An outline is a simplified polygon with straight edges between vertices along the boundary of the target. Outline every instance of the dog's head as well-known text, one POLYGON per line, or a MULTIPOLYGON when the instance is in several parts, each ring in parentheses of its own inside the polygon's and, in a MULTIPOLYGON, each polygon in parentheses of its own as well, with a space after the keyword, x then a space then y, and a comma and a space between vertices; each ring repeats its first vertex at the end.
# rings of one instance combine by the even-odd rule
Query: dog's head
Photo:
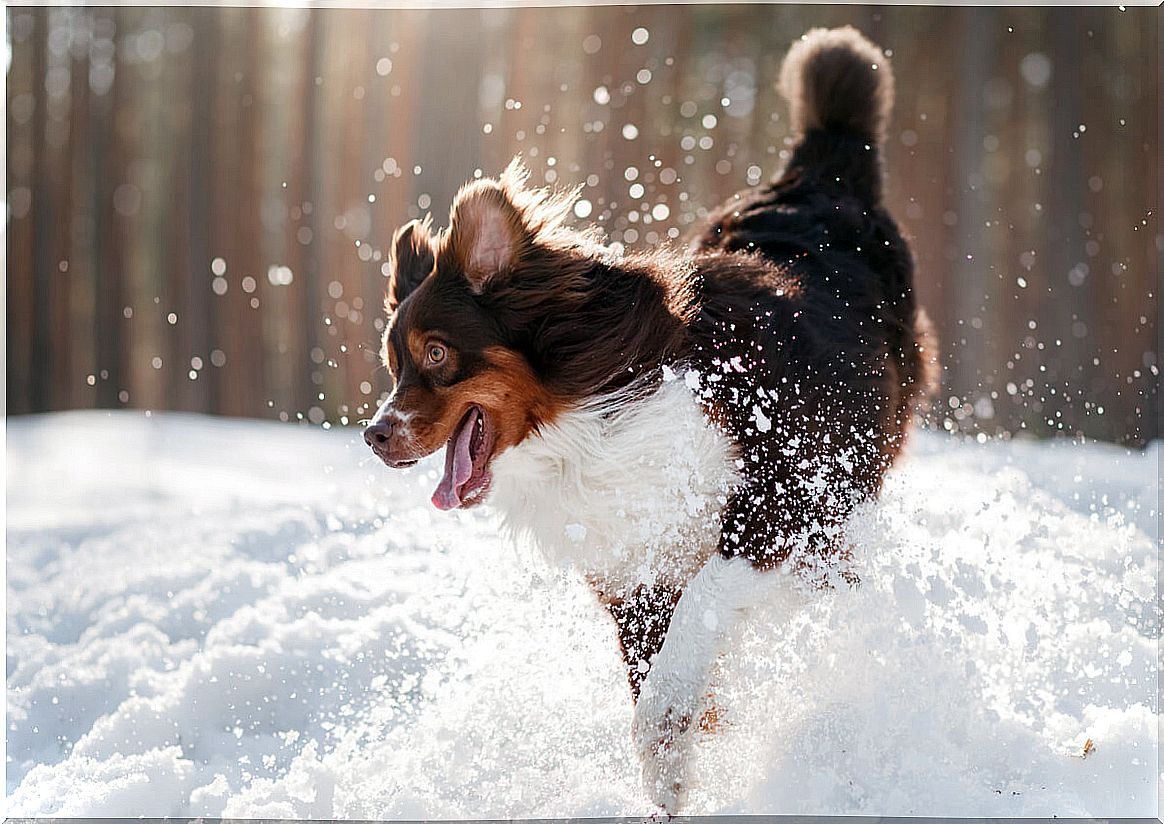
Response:
POLYGON ((444 473, 431 500, 442 510, 479 504, 490 486, 492 460, 553 419, 568 400, 544 381, 531 362, 529 302, 539 301, 538 290, 513 291, 512 282, 520 270, 535 268, 543 274, 552 268, 546 237, 557 231, 574 197, 526 190, 523 185, 527 174, 515 161, 498 180, 478 180, 464 187, 454 201, 447 230, 432 233, 428 220, 411 222, 396 232, 391 252, 386 307, 389 317, 380 355, 394 382, 393 390, 364 433, 374 452, 390 467, 408 466, 446 445, 444 473))

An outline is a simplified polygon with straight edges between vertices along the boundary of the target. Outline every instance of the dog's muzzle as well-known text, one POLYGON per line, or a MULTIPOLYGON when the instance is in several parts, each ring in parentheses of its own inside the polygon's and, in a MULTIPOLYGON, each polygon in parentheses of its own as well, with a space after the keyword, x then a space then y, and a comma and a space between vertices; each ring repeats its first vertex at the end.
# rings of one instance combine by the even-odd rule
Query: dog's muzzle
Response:
POLYGON ((366 443, 379 458, 388 466, 394 468, 402 468, 414 465, 418 461, 414 459, 400 459, 392 454, 392 449, 394 430, 392 422, 381 416, 380 419, 366 427, 364 431, 364 439, 366 443))

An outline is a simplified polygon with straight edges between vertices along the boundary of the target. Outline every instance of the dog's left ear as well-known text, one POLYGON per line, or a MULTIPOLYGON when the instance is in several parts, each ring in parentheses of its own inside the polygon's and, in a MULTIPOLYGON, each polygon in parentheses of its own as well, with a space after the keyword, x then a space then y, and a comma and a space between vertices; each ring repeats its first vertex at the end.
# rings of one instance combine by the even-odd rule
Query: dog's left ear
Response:
POLYGON ((458 194, 453 204, 445 249, 464 274, 472 290, 478 294, 485 290, 488 284, 511 269, 521 257, 529 241, 529 233, 518 210, 501 184, 492 180, 482 180, 467 185, 458 194))
POLYGON ((431 217, 427 215, 423 221, 413 220, 398 229, 394 236, 389 259, 389 277, 385 305, 390 315, 418 287, 434 268, 435 256, 430 230, 431 217))

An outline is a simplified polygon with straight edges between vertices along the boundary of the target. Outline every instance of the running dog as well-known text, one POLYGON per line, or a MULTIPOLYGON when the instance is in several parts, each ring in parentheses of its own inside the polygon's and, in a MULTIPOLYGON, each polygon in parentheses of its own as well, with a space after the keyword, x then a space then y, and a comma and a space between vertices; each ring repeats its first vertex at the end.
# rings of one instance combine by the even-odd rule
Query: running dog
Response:
POLYGON ((690 251, 656 249, 619 254, 604 245, 600 231, 567 226, 576 194, 530 189, 516 160, 498 178, 471 181, 455 197, 447 229, 434 232, 428 220, 406 224, 393 238, 382 355, 395 387, 364 432, 370 448, 390 467, 408 466, 444 447, 444 470, 431 502, 443 510, 490 505, 514 537, 535 543, 551 560, 573 564, 613 616, 635 706, 633 732, 648 795, 670 814, 683 805, 692 735, 717 655, 760 578, 778 566, 812 567, 843 551, 843 523, 856 504, 875 495, 900 450, 932 358, 924 319, 915 303, 911 252, 882 203, 882 142, 893 99, 893 76, 886 55, 852 28, 810 31, 792 46, 779 77, 798 139, 785 169, 774 181, 734 196, 714 212, 690 251))

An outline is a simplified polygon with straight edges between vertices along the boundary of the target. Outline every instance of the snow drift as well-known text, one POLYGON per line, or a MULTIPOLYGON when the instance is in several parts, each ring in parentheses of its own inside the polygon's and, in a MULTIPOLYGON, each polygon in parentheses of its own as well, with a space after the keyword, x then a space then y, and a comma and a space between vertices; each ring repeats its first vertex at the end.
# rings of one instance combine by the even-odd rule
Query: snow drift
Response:
MULTIPOLYGON (((166 415, 70 413, 7 422, 7 814, 12 815, 374 818, 590 816, 649 813, 629 739, 631 708, 611 625, 580 581, 503 545, 485 513, 438 514, 426 501, 439 469, 433 461, 395 474, 368 459, 358 433, 166 415)), ((772 576, 770 606, 745 624, 714 678, 720 725, 699 740, 693 769, 692 812, 980 816, 1153 816, 1157 815, 1158 445, 1139 453, 1102 445, 976 443, 920 432, 889 479, 881 502, 856 514, 849 531, 860 586, 809 592, 787 576, 772 576)))

